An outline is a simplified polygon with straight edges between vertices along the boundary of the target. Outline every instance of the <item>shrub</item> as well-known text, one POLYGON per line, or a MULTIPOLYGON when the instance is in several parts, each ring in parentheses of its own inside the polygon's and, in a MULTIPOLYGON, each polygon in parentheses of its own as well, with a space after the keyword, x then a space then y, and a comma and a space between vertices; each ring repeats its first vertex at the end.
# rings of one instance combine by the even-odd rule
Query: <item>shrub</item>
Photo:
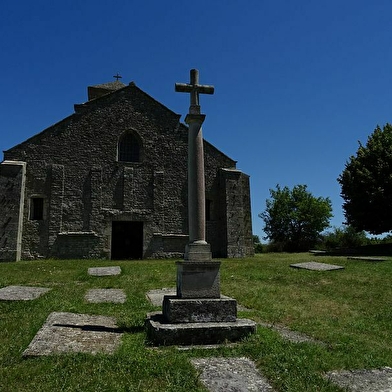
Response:
POLYGON ((348 225, 341 228, 337 228, 335 227, 333 231, 323 235, 323 247, 329 250, 342 248, 345 249, 351 249, 366 245, 370 243, 370 241, 367 237, 364 231, 357 232, 353 227, 348 225))

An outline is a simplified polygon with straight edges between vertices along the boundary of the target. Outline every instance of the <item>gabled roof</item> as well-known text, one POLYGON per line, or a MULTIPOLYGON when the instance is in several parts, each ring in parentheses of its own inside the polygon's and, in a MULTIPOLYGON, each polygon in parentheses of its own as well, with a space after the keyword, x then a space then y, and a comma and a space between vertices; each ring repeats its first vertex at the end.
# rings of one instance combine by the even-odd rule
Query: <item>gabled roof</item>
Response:
POLYGON ((125 87, 127 85, 117 80, 110 82, 106 83, 92 86, 88 86, 88 99, 89 101, 93 99, 95 99, 112 92, 116 91, 125 87))
POLYGON ((88 87, 99 88, 115 91, 113 90, 117 90, 126 86, 127 85, 117 80, 115 81, 114 81, 102 84, 91 86, 88 87))

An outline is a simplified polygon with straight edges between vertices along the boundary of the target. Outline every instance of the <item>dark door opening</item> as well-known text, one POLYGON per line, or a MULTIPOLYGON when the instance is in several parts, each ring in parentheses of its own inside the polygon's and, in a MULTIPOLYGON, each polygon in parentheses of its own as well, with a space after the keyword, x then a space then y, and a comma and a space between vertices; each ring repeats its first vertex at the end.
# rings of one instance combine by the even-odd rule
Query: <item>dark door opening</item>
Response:
POLYGON ((125 259, 143 259, 143 222, 123 221, 112 221, 112 235, 111 258, 116 260, 125 259))

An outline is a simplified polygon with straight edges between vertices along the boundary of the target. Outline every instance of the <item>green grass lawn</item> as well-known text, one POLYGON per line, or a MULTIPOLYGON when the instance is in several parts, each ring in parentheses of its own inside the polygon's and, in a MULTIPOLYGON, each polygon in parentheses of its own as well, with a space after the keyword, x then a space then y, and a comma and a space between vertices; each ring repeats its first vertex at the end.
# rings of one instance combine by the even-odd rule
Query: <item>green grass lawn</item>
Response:
POLYGON ((176 270, 175 262, 170 260, 144 261, 51 260, 9 263, 0 263, 0 288, 9 285, 28 285, 52 288, 50 292, 33 301, 0 301, 0 391, 206 391, 198 381, 198 374, 188 361, 192 357, 225 356, 245 356, 253 360, 277 391, 341 391, 321 377, 324 372, 341 369, 375 368, 392 365, 392 259, 379 263, 348 260, 344 257, 318 257, 308 254, 261 254, 252 258, 222 260, 221 273, 221 290, 223 294, 236 298, 239 303, 252 310, 238 315, 252 320, 284 325, 322 342, 322 344, 288 342, 272 329, 259 326, 257 333, 234 347, 223 347, 213 350, 201 350, 179 351, 172 347, 154 349, 147 344, 144 329, 144 320, 147 312, 160 309, 150 305, 145 296, 148 290, 175 286, 176 270), (22 354, 49 314, 54 311, 105 315, 115 317, 119 326, 126 329, 120 349, 113 355, 100 355, 72 354, 46 357, 22 358, 22 354), (92 288, 123 288, 127 295, 127 302, 123 304, 91 304, 84 301, 86 291, 92 288), (324 272, 293 269, 288 265, 312 260, 345 266, 344 270, 324 272), (121 276, 95 277, 87 274, 88 267, 120 265, 123 270, 121 276))

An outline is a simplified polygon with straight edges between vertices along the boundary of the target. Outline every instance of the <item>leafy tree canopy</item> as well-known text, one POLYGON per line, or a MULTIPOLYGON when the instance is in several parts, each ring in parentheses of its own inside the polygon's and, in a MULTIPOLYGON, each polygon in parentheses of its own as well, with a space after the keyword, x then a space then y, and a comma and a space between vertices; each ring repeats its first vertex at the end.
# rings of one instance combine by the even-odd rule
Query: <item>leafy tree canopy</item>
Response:
POLYGON ((329 226, 329 221, 332 216, 332 206, 329 198, 315 197, 308 191, 306 185, 295 185, 291 191, 287 186, 283 188, 277 185, 276 190, 270 189, 271 199, 267 199, 266 204, 266 210, 258 216, 263 219, 265 224, 264 231, 267 234, 265 238, 282 245, 282 250, 293 251, 299 251, 306 250, 315 245, 320 236, 320 233, 329 226))
POLYGON ((341 186, 341 195, 344 200, 343 207, 346 219, 346 223, 352 226, 358 231, 364 230, 374 234, 380 234, 392 230, 392 124, 386 124, 382 129, 378 126, 368 138, 366 145, 364 147, 359 141, 359 147, 356 156, 351 156, 338 180, 341 186))

